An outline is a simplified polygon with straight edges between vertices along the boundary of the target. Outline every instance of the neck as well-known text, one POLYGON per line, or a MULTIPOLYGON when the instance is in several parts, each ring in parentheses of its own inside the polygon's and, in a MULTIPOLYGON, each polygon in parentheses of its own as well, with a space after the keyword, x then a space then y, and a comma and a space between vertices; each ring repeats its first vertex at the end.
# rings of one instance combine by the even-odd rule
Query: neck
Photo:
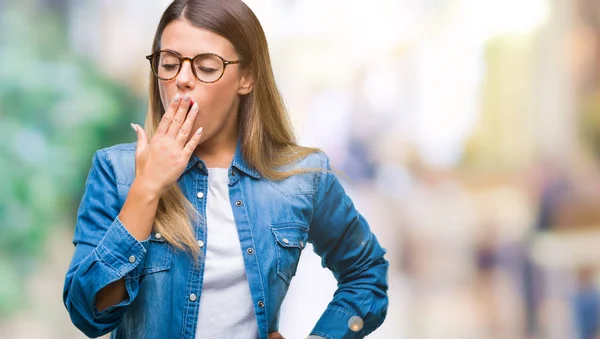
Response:
POLYGON ((198 146, 194 153, 198 157, 203 160, 207 167, 212 168, 228 168, 231 164, 236 151, 238 133, 231 135, 224 135, 222 133, 219 135, 215 135, 198 146))
POLYGON ((194 153, 198 158, 202 159, 207 167, 212 168, 229 168, 231 164, 236 151, 237 144, 239 133, 239 119, 237 115, 238 107, 238 101, 231 108, 229 115, 231 118, 227 119, 224 125, 220 126, 216 132, 197 147, 194 153))

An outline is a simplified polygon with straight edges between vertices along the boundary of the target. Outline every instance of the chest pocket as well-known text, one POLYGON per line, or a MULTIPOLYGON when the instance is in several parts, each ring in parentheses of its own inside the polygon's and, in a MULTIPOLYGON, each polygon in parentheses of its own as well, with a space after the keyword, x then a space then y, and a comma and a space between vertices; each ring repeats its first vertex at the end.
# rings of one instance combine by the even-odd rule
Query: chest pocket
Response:
POLYGON ((277 266, 277 273, 282 279, 288 283, 290 282, 292 277, 296 274, 297 267, 301 252, 306 245, 306 241, 308 237, 308 226, 297 223, 282 223, 278 224, 272 224, 272 230, 276 242, 277 266))
POLYGON ((145 275, 153 273, 167 270, 171 267, 172 261, 172 256, 173 248, 159 235, 157 238, 157 233, 152 232, 150 240, 145 245, 147 251, 141 275, 145 275))

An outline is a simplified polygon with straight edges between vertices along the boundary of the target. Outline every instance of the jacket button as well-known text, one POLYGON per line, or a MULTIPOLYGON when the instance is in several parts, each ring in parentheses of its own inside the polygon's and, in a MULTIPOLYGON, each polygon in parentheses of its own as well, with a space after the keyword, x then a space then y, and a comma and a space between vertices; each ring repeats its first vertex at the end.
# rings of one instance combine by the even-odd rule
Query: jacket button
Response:
POLYGON ((250 247, 250 248, 247 249, 247 253, 250 255, 252 255, 254 253, 254 249, 250 247))
POLYGON ((132 255, 132 256, 129 257, 129 261, 130 263, 134 263, 136 261, 136 257, 132 255))
POLYGON ((162 237, 162 235, 161 234, 157 232, 156 234, 155 232, 155 238, 157 239, 161 239, 162 237))
POLYGON ((235 203, 237 207, 241 206, 242 205, 242 201, 241 200, 237 200, 239 201, 235 201, 237 202, 235 203))
POLYGON ((363 327, 363 323, 364 325, 362 318, 358 316, 353 316, 349 319, 348 324, 349 328, 353 331, 356 332, 360 331, 363 327))
POLYGON ((204 242, 202 240, 198 240, 197 242, 199 247, 202 248, 204 246, 204 242))
POLYGON ((283 238, 282 240, 285 244, 289 244, 289 240, 287 238, 283 238))
POLYGON ((197 300, 197 296, 196 295, 192 293, 189 297, 190 301, 192 301, 192 302, 197 300))
POLYGON ((202 192, 198 192, 197 194, 197 198, 202 199, 204 197, 204 193, 202 192))
POLYGON ((263 301, 259 301, 258 304, 259 308, 264 308, 265 306, 264 302, 263 301))

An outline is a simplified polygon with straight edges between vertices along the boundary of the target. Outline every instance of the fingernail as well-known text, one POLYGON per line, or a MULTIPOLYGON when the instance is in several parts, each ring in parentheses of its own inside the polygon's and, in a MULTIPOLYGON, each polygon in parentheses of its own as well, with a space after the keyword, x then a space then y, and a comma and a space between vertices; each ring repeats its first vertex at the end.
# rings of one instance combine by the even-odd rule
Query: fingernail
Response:
POLYGON ((199 135, 202 133, 203 128, 201 127, 197 130, 196 134, 199 135))
POLYGON ((186 102, 190 100, 190 97, 187 93, 185 96, 184 94, 183 100, 186 102))
POLYGON ((198 108, 198 104, 196 103, 194 103, 191 108, 192 111, 196 111, 198 108))
POLYGON ((179 102, 179 101, 181 98, 180 94, 178 92, 173 99, 174 102, 179 102))
POLYGON ((130 125, 132 129, 136 132, 137 132, 137 126, 132 123, 130 125))

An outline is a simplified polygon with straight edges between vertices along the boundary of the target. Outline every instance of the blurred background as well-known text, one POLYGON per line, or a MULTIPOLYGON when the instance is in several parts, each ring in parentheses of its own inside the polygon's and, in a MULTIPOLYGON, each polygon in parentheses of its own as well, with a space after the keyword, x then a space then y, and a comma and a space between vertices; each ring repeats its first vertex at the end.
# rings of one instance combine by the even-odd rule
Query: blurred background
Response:
MULTIPOLYGON (((322 147, 345 178, 345 187, 389 254, 390 309, 385 324, 368 338, 466 339, 475 338, 521 339, 554 338, 597 339, 600 317, 600 0, 248 0, 267 33, 276 78, 302 144, 322 147)), ((0 0, 0 338, 84 338, 71 323, 62 301, 63 280, 73 251, 71 240, 79 202, 94 150, 134 139, 129 122, 142 124, 147 106, 148 64, 146 60, 159 17, 170 1, 127 0, 0 0)), ((281 332, 290 339, 306 337, 331 298, 336 283, 310 249, 305 251, 282 312, 281 332)))

